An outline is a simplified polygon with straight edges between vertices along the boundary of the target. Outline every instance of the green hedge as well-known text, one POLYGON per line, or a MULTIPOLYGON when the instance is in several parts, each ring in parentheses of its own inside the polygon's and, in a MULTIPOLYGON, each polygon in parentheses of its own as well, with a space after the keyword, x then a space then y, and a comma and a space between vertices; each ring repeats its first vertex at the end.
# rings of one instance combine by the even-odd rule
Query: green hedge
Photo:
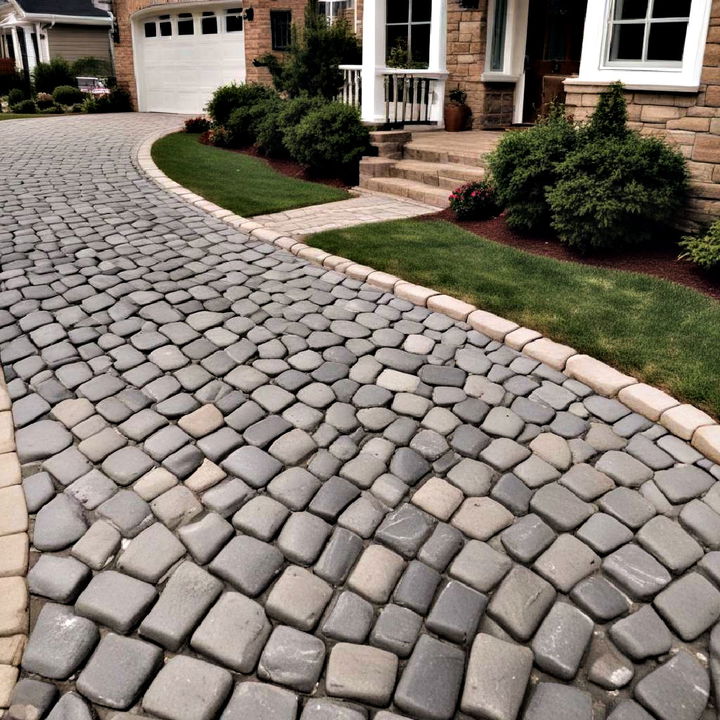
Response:
POLYGON ((705 270, 714 271, 720 270, 720 220, 716 220, 705 233, 695 236, 685 236, 679 244, 685 251, 681 257, 688 259, 696 264, 705 270))

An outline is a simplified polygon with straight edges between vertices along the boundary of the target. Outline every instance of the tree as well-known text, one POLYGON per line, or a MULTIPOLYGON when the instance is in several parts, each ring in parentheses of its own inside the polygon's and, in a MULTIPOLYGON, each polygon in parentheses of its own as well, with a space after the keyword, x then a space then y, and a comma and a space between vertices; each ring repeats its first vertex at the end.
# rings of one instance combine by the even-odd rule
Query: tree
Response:
POLYGON ((276 89, 292 98, 303 95, 320 96, 330 100, 337 96, 343 84, 343 75, 338 66, 345 63, 359 63, 361 56, 360 45, 348 22, 341 18, 330 24, 324 15, 318 12, 316 1, 310 0, 305 10, 304 21, 302 28, 293 27, 291 45, 285 58, 281 60, 269 53, 257 59, 256 63, 268 67, 276 89))

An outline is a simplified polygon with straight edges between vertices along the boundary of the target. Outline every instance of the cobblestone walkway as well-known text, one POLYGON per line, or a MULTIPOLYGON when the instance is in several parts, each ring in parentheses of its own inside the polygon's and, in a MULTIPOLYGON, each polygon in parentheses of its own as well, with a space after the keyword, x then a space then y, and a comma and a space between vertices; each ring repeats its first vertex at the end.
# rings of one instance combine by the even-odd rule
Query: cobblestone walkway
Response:
POLYGON ((252 218, 269 229, 297 238, 328 230, 390 220, 405 219, 438 212, 438 208, 397 197, 365 191, 361 195, 352 199, 259 216, 252 218))
MULTIPOLYGON (((31 632, 10 717, 89 720, 92 712, 124 711, 170 720, 374 720, 476 718, 543 720, 708 720, 715 717, 711 677, 718 678, 720 593, 720 489, 720 471, 677 437, 566 376, 447 318, 253 240, 164 192, 134 169, 130 151, 142 137, 178 122, 163 116, 125 115, 4 122, 0 130, 0 253, 0 355, 10 392, 26 501, 32 517, 31 632)), ((0 534, 8 511, 11 488, 0 489, 0 534)))

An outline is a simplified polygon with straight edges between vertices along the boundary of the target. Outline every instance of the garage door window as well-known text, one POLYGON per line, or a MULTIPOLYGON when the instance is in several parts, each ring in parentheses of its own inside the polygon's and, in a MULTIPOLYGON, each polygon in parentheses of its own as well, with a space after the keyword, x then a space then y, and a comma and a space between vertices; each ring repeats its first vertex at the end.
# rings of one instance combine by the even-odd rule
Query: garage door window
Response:
POLYGON ((177 26, 177 33, 181 36, 188 36, 194 34, 194 21, 191 13, 180 13, 178 17, 177 26))
POLYGON ((167 37, 172 35, 172 25, 169 15, 163 15, 159 17, 159 23, 160 35, 163 37, 167 37))
POLYGON ((155 22, 146 22, 144 25, 144 36, 147 38, 153 38, 157 36, 157 27, 155 22))
POLYGON ((230 33, 233 32, 239 32, 243 30, 242 9, 240 8, 226 9, 226 32, 230 33))
POLYGON ((216 34, 218 33, 218 29, 217 18, 213 12, 203 12, 201 21, 202 33, 203 35, 216 34))

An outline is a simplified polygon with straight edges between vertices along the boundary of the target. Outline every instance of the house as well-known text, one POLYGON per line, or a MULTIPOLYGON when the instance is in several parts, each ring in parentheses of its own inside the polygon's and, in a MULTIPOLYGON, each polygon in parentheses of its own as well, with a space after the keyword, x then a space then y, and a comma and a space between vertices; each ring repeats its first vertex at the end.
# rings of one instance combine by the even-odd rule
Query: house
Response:
POLYGON ((17 69, 29 79, 32 71, 38 62, 47 62, 57 57, 72 61, 89 56, 112 62, 112 17, 101 0, 96 0, 96 4, 88 0, 0 0, 0 57, 13 58, 17 69))
MULTIPOLYGON (((191 0, 114 0, 118 39, 115 49, 116 71, 119 83, 130 91, 137 108, 142 111, 201 113, 216 87, 229 82, 270 82, 268 68, 258 66, 253 62, 259 57, 270 52, 281 55, 290 45, 292 24, 302 21, 306 0, 229 0, 225 1, 191 0)), ((347 5, 347 0, 326 0, 328 14, 347 5)))
POLYGON ((687 158, 694 181, 692 211, 697 221, 720 215, 720 0, 364 0, 362 11, 363 60, 361 66, 343 66, 346 80, 343 96, 359 104, 364 121, 402 125, 429 122, 442 126, 444 101, 449 91, 458 88, 466 92, 474 129, 498 129, 535 122, 548 102, 562 99, 577 120, 589 116, 603 88, 618 80, 625 85, 631 124, 644 132, 659 134, 678 146, 687 158))

